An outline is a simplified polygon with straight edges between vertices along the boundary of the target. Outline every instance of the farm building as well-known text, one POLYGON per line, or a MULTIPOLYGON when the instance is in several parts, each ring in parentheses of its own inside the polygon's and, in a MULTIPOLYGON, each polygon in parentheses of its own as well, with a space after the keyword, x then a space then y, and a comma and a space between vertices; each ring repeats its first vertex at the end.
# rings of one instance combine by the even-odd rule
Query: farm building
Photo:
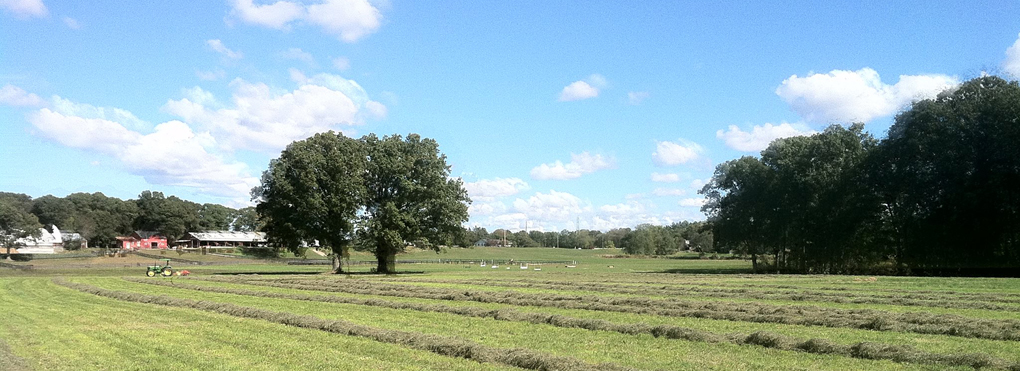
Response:
POLYGON ((265 247, 267 242, 265 232, 219 231, 206 231, 202 232, 191 232, 187 234, 182 242, 187 242, 186 248, 200 248, 204 247, 213 248, 256 247, 265 247))
POLYGON ((168 248, 167 239, 158 232, 152 231, 135 231, 130 236, 124 237, 117 237, 117 240, 121 242, 121 247, 124 249, 138 250, 136 249, 164 249, 168 248))
POLYGON ((38 237, 31 237, 19 239, 14 243, 16 247, 11 253, 28 254, 54 254, 63 251, 63 242, 67 239, 56 226, 52 226, 52 232, 48 231, 44 228, 39 229, 40 233, 38 237))

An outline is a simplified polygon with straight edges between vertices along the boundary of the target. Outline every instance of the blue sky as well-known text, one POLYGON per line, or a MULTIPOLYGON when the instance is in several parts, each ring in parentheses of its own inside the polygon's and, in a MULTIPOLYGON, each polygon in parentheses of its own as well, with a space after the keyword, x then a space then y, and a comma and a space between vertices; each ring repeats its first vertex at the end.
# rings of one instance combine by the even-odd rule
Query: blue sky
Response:
POLYGON ((865 122, 870 133, 883 138, 895 115, 910 103, 987 72, 1012 79, 1020 75, 1020 2, 836 2, 652 2, 458 1, 424 2, 345 0, 221 1, 179 2, 0 0, 0 190, 37 196, 99 191, 115 197, 134 198, 143 190, 157 190, 191 200, 243 207, 261 172, 286 144, 329 129, 355 136, 417 133, 435 139, 474 199, 469 224, 494 228, 554 230, 580 228, 597 229, 703 219, 697 190, 720 162, 759 152, 773 138, 813 133, 832 123, 865 122))

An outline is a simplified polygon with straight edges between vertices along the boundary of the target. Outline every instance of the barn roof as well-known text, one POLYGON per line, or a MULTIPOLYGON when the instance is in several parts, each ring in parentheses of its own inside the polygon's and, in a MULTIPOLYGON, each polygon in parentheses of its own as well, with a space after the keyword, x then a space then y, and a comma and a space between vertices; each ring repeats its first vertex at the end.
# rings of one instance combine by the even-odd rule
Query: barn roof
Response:
POLYGON ((232 242, 266 242, 265 233, 263 232, 252 232, 230 231, 205 231, 203 232, 193 232, 189 233, 191 239, 201 241, 232 242))

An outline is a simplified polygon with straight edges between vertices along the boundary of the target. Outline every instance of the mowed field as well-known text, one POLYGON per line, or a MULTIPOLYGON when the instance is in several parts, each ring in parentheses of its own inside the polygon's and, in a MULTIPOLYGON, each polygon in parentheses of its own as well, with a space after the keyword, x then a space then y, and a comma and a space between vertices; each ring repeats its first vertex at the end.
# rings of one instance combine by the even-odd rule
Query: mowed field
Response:
POLYGON ((89 260, 87 268, 61 268, 52 260, 31 270, 0 269, 0 370, 162 369, 201 370, 363 369, 376 370, 474 370, 499 369, 578 370, 865 370, 1020 369, 1020 279, 757 275, 742 273, 749 263, 738 260, 619 258, 616 250, 578 250, 478 248, 404 254, 397 259, 461 259, 570 260, 578 263, 485 267, 478 263, 397 265, 405 274, 386 276, 367 274, 368 266, 356 266, 352 275, 318 274, 327 267, 235 262, 206 258, 211 264, 184 268, 194 272, 190 277, 148 278, 124 260, 89 260))

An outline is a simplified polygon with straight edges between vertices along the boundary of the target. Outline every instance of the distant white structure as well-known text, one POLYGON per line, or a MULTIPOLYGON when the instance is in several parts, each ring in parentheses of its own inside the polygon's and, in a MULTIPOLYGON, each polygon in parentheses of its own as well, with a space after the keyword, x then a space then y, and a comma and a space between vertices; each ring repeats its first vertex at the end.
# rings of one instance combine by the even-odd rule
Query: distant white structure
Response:
POLYGON ((40 235, 37 237, 31 237, 18 239, 14 245, 19 246, 15 250, 20 254, 55 254, 64 251, 63 245, 64 237, 55 224, 52 228, 52 233, 44 228, 40 228, 40 235))

